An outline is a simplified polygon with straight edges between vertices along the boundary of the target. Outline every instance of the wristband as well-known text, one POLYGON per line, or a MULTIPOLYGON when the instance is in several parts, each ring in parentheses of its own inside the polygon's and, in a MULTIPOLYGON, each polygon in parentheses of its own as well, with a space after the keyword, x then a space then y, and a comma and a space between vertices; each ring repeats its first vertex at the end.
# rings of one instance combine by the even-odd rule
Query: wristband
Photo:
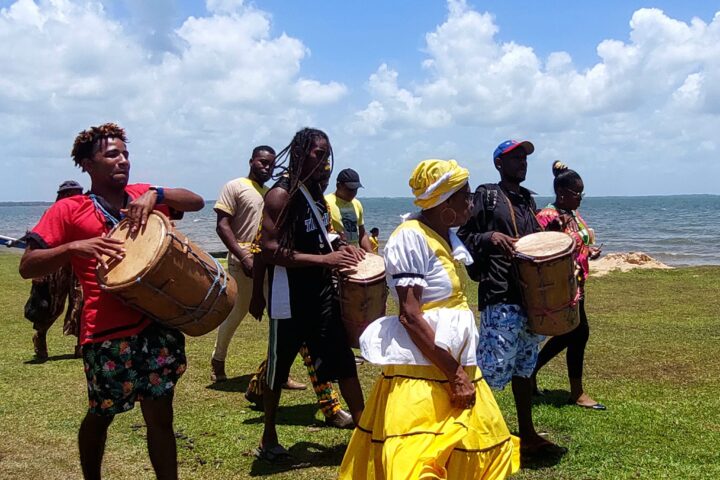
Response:
POLYGON ((160 186, 153 186, 149 187, 149 190, 152 190, 156 192, 156 204, 162 204, 164 201, 164 188, 160 186))

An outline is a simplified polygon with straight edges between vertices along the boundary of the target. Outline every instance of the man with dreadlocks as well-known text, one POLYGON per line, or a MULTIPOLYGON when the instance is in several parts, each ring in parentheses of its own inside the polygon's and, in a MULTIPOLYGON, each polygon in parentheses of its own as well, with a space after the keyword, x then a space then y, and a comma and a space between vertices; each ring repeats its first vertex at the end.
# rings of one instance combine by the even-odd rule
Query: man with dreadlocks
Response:
POLYGON ((124 257, 123 241, 105 236, 124 214, 129 220, 133 231, 144 226, 151 211, 158 210, 168 215, 173 212, 198 211, 204 206, 203 198, 187 190, 153 187, 147 184, 128 184, 130 165, 125 131, 114 123, 107 123, 83 131, 75 139, 72 155, 76 165, 89 174, 92 186, 86 195, 78 195, 60 200, 47 210, 37 225, 28 234, 28 247, 21 260, 19 270, 22 278, 33 278, 45 275, 70 263, 82 286, 84 299, 80 337, 89 395, 89 409, 80 427, 78 438, 82 471, 85 479, 100 479, 102 462, 108 429, 116 414, 131 410, 139 400, 147 429, 147 439, 150 458, 158 479, 177 479, 177 458, 173 424, 173 402, 174 387, 186 367, 183 335, 178 331, 153 322, 140 312, 124 304, 118 299, 100 289, 96 275, 96 267, 105 255, 120 261, 124 257))
POLYGON ((305 343, 313 360, 319 382, 337 380, 354 421, 359 421, 364 405, 362 392, 358 378, 353 353, 347 343, 332 280, 332 269, 354 267, 365 255, 359 248, 345 245, 334 251, 328 233, 330 222, 321 184, 332 167, 332 149, 327 135, 319 130, 306 128, 296 133, 290 145, 278 155, 282 175, 265 197, 260 244, 262 260, 268 266, 269 284, 268 310, 271 323, 269 340, 267 377, 263 398, 265 415, 264 432, 256 453, 257 457, 269 461, 287 461, 290 457, 288 451, 279 444, 275 423, 281 388, 301 345, 305 343))

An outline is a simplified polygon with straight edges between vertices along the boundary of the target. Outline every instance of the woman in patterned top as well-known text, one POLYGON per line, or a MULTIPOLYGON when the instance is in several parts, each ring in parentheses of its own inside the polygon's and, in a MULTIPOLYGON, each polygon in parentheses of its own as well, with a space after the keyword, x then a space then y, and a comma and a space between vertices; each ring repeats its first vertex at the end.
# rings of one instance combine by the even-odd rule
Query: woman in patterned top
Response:
POLYGON ((575 241, 575 258, 578 270, 577 276, 580 293, 579 309, 580 323, 578 327, 569 333, 552 337, 541 350, 533 376, 533 380, 540 369, 563 350, 567 349, 566 355, 569 380, 571 388, 569 403, 596 410, 606 410, 605 406, 592 399, 583 389, 582 377, 585 348, 589 337, 589 327, 584 306, 585 294, 584 285, 589 273, 589 259, 598 258, 601 252, 599 248, 593 246, 595 236, 577 211, 584 195, 584 185, 580 175, 559 161, 553 163, 555 201, 540 211, 537 215, 538 222, 547 230, 562 231, 572 236, 575 241))

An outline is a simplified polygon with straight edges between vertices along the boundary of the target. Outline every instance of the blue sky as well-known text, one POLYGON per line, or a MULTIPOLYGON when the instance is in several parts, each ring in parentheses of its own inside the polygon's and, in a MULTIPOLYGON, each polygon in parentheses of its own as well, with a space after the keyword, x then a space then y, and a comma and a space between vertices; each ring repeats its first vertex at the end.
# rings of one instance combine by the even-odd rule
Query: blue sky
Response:
POLYGON ((187 186, 212 199, 225 181, 245 174, 247 157, 254 144, 267 143, 282 149, 298 128, 310 125, 329 131, 340 168, 352 166, 362 175, 366 196, 408 196, 407 178, 414 164, 425 158, 454 158, 470 168, 472 184, 496 180, 490 156, 498 142, 511 137, 528 138, 536 144, 526 185, 539 193, 551 193, 551 161, 559 157, 583 175, 589 195, 720 193, 717 133, 720 123, 720 16, 720 1, 591 2, 482 1, 397 1, 331 2, 210 0, 203 1, 141 0, 0 0, 0 42, 13 47, 0 50, 0 64, 5 66, 0 85, 0 166, 18 179, 0 194, 0 201, 50 199, 57 184, 69 177, 88 183, 67 155, 76 132, 90 125, 115 120, 128 128, 135 181, 187 186))

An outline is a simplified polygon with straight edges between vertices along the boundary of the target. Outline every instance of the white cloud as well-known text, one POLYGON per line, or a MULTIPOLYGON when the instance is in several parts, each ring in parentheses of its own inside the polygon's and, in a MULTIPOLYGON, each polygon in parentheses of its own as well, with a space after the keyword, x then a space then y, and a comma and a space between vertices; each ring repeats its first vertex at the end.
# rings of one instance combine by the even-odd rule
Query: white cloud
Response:
MULTIPOLYGON (((384 63, 368 78, 370 98, 365 109, 357 111, 351 132, 368 135, 381 151, 396 151, 395 158, 400 156, 392 130, 421 132, 430 143, 427 157, 446 139, 459 145, 455 155, 460 161, 475 162, 480 147, 480 164, 473 165, 476 181, 495 180, 488 158, 495 144, 512 136, 533 137, 538 148, 535 158, 544 165, 531 165, 530 180, 536 171, 547 187, 538 189, 549 193, 549 163, 559 156, 600 179, 613 178, 596 190, 611 193, 664 193, 659 185, 678 191, 719 191, 710 180, 696 182, 687 163, 707 161, 708 142, 720 127, 720 12, 708 24, 697 18, 688 23, 674 19, 657 9, 638 9, 629 21, 629 42, 609 38, 597 44, 598 63, 580 71, 567 52, 555 52, 541 59, 531 46, 497 40, 500 28, 491 14, 474 11, 464 0, 449 0, 447 19, 426 37, 426 59, 421 62, 427 75, 404 84, 399 71, 384 63), (636 178, 661 163, 679 174, 673 179, 645 179, 638 187, 636 178), (624 172, 620 177, 608 177, 607 171, 624 172)), ((407 172, 420 157, 403 166, 407 172)), ((710 168, 720 174, 715 161, 710 168)))
POLYGON ((75 133, 84 128, 107 121, 118 121, 127 128, 134 160, 134 179, 195 186, 212 197, 224 181, 238 174, 237 167, 245 164, 250 142, 287 142, 297 128, 314 122, 318 108, 338 102, 347 92, 347 86, 334 81, 324 82, 300 76, 302 62, 310 52, 301 40, 284 34, 272 36, 270 14, 244 6, 242 1, 207 0, 208 15, 184 19, 173 31, 172 47, 160 52, 155 49, 166 41, 151 45, 112 15, 98 1, 44 0, 19 0, 0 12, 0 44, 14 47, 0 49, 0 64, 6 66, 0 79, 0 119, 6 127, 0 131, 0 163, 5 167, 23 164, 28 170, 12 169, 25 177, 26 189, 4 192, 5 198, 50 198, 57 183, 66 177, 81 177, 68 155, 75 133), (213 178, 197 179, 198 166, 213 178), (49 184, 36 180, 42 176, 56 178, 49 184), (52 169, 55 175, 39 174, 52 169))
POLYGON ((720 12, 709 20, 679 21, 656 9, 639 9, 628 21, 627 41, 609 38, 597 44, 597 63, 582 68, 563 50, 542 57, 532 45, 497 39, 502 26, 491 13, 476 11, 463 0, 448 0, 447 16, 425 38, 415 77, 378 54, 377 67, 357 80, 318 79, 304 68, 311 51, 301 38, 282 33, 283 25, 273 25, 273 16, 242 0, 206 0, 206 14, 180 19, 170 0, 123 0, 129 14, 116 16, 114 0, 18 0, 0 11, 0 124, 0 167, 18 178, 0 194, 0 200, 48 199, 61 179, 82 177, 68 156, 73 137, 81 128, 107 121, 118 121, 129 130, 135 180, 192 187, 210 198, 245 165, 250 146, 261 142, 283 147, 297 128, 308 125, 328 129, 340 167, 352 166, 362 173, 366 196, 409 195, 406 178, 416 162, 424 158, 455 158, 471 168, 473 183, 496 180, 489 157, 496 144, 509 137, 528 137, 536 143, 527 186, 544 193, 550 192, 550 161, 561 157, 584 174, 590 193, 657 193, 689 191, 720 193, 714 179, 720 174, 716 136, 720 126, 720 12), (647 178, 656 171, 670 172, 667 178, 647 178))

